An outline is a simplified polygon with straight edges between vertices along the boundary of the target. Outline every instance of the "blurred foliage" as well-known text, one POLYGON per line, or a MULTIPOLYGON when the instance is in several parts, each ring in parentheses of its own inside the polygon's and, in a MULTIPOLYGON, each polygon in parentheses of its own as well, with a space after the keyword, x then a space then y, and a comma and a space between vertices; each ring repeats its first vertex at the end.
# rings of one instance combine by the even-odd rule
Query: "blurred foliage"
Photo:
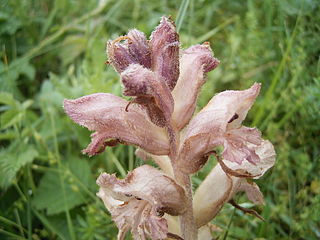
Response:
MULTIPOLYGON (((215 71, 211 72, 199 98, 199 110, 215 93, 228 89, 245 89, 254 82, 262 82, 262 92, 246 121, 247 125, 256 126, 262 130, 264 136, 273 142, 278 153, 277 164, 264 178, 258 181, 266 200, 265 206, 255 207, 267 221, 263 222, 226 205, 214 221, 223 231, 215 235, 222 239, 320 239, 320 166, 319 162, 320 106, 320 5, 318 0, 267 0, 263 1, 209 0, 158 1, 132 0, 90 0, 84 1, 50 0, 0 0, 0 143, 0 239, 115 239, 117 231, 103 205, 95 195, 97 188, 94 181, 101 171, 116 172, 121 176, 143 162, 134 156, 134 147, 120 146, 90 159, 79 152, 89 143, 89 132, 73 123, 63 112, 62 105, 63 98, 74 98, 96 92, 110 92, 121 96, 121 88, 118 77, 111 67, 106 66, 105 44, 108 39, 124 34, 130 29, 135 27, 149 34, 157 24, 162 15, 170 15, 176 20, 183 48, 192 44, 209 41, 221 63, 215 71)), ((213 166, 213 159, 193 179, 196 188, 213 166)), ((253 207, 244 196, 239 196, 239 200, 244 206, 253 207)))

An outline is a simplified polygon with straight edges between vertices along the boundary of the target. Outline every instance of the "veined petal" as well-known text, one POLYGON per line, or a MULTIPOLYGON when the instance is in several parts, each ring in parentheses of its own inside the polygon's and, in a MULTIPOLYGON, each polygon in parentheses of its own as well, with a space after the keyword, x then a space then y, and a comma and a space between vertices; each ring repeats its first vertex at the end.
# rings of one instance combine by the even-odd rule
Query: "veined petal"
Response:
POLYGON ((153 72, 149 70, 138 64, 132 64, 121 74, 121 78, 125 88, 124 91, 124 95, 129 96, 136 96, 137 98, 135 102, 145 106, 148 112, 150 118, 152 122, 159 126, 163 127, 170 120, 173 110, 173 99, 169 88, 164 81, 163 81, 153 72))
POLYGON ((216 58, 214 58, 210 47, 207 43, 202 45, 196 45, 184 50, 180 62, 180 75, 176 86, 172 92, 175 104, 175 107, 173 115, 173 120, 178 129, 181 129, 188 123, 192 116, 196 107, 196 102, 201 86, 205 83, 206 79, 206 73, 212 70, 218 66, 219 62, 216 58))
POLYGON ((259 160, 259 156, 255 152, 254 146, 260 145, 262 141, 261 133, 258 129, 254 128, 250 128, 242 126, 242 127, 236 129, 232 129, 228 131, 225 135, 224 150, 222 154, 224 159, 231 162, 235 162, 239 164, 246 160, 252 163, 252 164, 256 164, 259 160))
POLYGON ((234 195, 238 192, 245 192, 247 196, 248 199, 253 203, 257 205, 261 205, 264 204, 264 200, 263 195, 260 190, 259 186, 255 183, 254 182, 250 182, 247 180, 241 180, 243 181, 239 181, 239 183, 236 188, 233 189, 233 195, 234 195))
POLYGON ((92 143, 83 151, 90 155, 94 155, 102 151, 100 150, 107 145, 115 145, 114 141, 108 142, 108 140, 115 140, 126 143, 136 145, 151 153, 159 155, 165 155, 169 153, 169 145, 167 136, 164 130, 150 122, 143 111, 136 106, 132 106, 128 112, 125 111, 126 106, 129 105, 127 101, 111 94, 98 93, 71 100, 64 100, 64 109, 71 119, 80 125, 86 127, 90 130, 95 132, 92 136, 92 143))
POLYGON ((171 215, 179 215, 186 210, 186 196, 183 188, 172 179, 160 171, 148 165, 144 165, 137 168, 128 174, 127 178, 122 180, 116 178, 115 175, 110 175, 105 173, 101 174, 97 181, 97 184, 114 198, 121 201, 128 201, 128 198, 136 198, 144 200, 150 203, 158 213, 167 213, 171 215))
POLYGON ((242 122, 245 118, 248 112, 252 106, 256 98, 259 94, 261 87, 261 83, 254 83, 249 89, 240 91, 225 91, 216 95, 209 103, 208 105, 212 110, 217 109, 226 109, 226 118, 224 123, 228 129, 232 129, 240 127, 242 122))
POLYGON ((112 216, 113 221, 115 222, 119 230, 118 235, 118 240, 123 240, 130 229, 135 240, 136 239, 141 239, 145 240, 150 238, 156 240, 161 239, 165 239, 167 235, 168 231, 168 225, 166 220, 161 216, 157 216, 155 212, 153 212, 152 206, 143 200, 133 199, 131 201, 125 202, 118 206, 109 210, 112 216))
POLYGON ((204 108, 194 117, 190 123, 187 128, 186 136, 189 137, 201 133, 209 133, 213 131, 215 134, 217 129, 223 133, 234 128, 239 127, 244 118, 254 102, 259 93, 260 89, 260 84, 255 83, 252 87, 246 90, 238 91, 232 91, 230 90, 222 92, 214 96, 204 108))
POLYGON ((176 31, 174 23, 170 19, 163 17, 160 22, 159 26, 155 29, 151 35, 150 45, 152 53, 152 70, 161 76, 165 81, 171 90, 175 87, 177 80, 179 76, 179 36, 176 31))

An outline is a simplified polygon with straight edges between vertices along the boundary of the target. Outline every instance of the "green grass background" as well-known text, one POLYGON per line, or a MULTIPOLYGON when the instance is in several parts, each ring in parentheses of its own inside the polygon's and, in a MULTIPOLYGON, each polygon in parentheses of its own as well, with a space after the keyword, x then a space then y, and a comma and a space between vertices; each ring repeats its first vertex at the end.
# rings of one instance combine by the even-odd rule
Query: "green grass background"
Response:
MULTIPOLYGON (((73 123, 63 112, 62 105, 63 98, 74 98, 97 92, 110 92, 121 96, 121 88, 118 76, 111 67, 106 66, 105 44, 107 40, 124 34, 134 26, 149 35, 162 15, 171 15, 176 22, 183 48, 208 40, 221 64, 217 69, 210 73, 199 98, 199 109, 204 106, 215 93, 228 89, 245 89, 255 82, 262 82, 262 91, 244 124, 258 127, 263 133, 263 137, 272 140, 277 152, 277 164, 263 178, 257 181, 266 199, 266 206, 252 206, 245 197, 239 194, 238 201, 247 207, 253 207, 265 218, 265 222, 236 210, 227 204, 213 222, 223 230, 214 236, 220 239, 320 239, 320 167, 319 163, 320 105, 320 5, 318 0, 185 0, 181 1, 127 0, 87 1, 63 0, 0 0, 0 176, 0 239, 72 239, 115 239, 117 231, 102 203, 95 195, 97 188, 95 181, 100 172, 105 171, 122 176, 143 162, 135 157, 133 146, 121 146, 107 150, 102 154, 90 159, 79 152, 90 142, 89 132, 73 123)), ((193 178, 194 186, 198 185, 213 165, 213 159, 193 178)))

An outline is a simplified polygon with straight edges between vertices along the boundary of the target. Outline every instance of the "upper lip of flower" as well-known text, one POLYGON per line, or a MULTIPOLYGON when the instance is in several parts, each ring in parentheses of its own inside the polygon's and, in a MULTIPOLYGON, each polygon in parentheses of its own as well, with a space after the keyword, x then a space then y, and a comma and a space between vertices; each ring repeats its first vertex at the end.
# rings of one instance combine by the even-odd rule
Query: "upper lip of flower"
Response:
MULTIPOLYGON (((136 106, 132 106, 129 112, 124 111, 129 102, 112 94, 100 93, 90 95, 74 100, 64 100, 64 108, 67 114, 76 122, 81 125, 86 127, 90 130, 97 131, 92 136, 92 143, 83 151, 91 156, 101 152, 108 143, 106 140, 114 139, 118 141, 139 146, 149 152, 155 154, 164 155, 169 153, 169 142, 164 129, 157 126, 150 122, 146 116, 143 110, 136 106)), ((112 145, 116 144, 112 141, 112 145)))

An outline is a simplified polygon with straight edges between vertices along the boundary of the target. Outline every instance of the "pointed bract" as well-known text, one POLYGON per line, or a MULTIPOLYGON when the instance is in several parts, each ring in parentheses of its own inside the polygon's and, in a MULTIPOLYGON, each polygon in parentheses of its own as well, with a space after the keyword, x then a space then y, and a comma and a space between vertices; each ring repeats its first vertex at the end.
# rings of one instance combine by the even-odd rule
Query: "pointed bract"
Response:
POLYGON ((127 46, 114 41, 108 41, 107 44, 107 52, 110 64, 114 67, 117 72, 120 73, 126 69, 130 64, 135 63, 136 63, 136 61, 129 52, 127 46))
POLYGON ((175 87, 179 74, 179 36, 176 31, 174 23, 169 19, 167 17, 163 17, 160 22, 159 26, 154 30, 151 36, 150 44, 152 55, 151 54, 152 62, 152 70, 164 79, 171 91, 175 87))
POLYGON ((136 61, 138 63, 146 68, 151 68, 151 50, 145 35, 141 32, 136 29, 134 29, 129 31, 127 37, 128 35, 129 41, 128 48, 130 53, 136 61))
POLYGON ((90 130, 95 132, 92 136, 92 143, 83 151, 91 156, 101 152, 106 145, 115 145, 116 141, 139 146, 148 152, 160 155, 165 155, 169 153, 169 145, 167 136, 163 128, 158 127, 149 121, 144 111, 135 106, 131 106, 130 111, 126 112, 125 109, 128 104, 127 101, 111 94, 99 93, 79 98, 75 100, 64 100, 64 107, 65 111, 69 116, 70 118, 80 125, 86 127, 90 130))
POLYGON ((141 32, 135 29, 129 31, 127 36, 122 36, 112 41, 108 41, 107 46, 107 52, 110 62, 118 73, 122 72, 131 64, 140 64, 147 68, 151 68, 151 51, 144 33, 141 32))

